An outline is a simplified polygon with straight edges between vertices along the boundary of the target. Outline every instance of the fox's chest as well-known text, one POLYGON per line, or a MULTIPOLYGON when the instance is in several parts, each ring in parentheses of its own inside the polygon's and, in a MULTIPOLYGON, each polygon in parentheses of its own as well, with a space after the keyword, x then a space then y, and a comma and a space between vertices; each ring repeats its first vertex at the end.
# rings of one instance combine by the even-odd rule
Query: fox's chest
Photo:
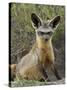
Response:
POLYGON ((54 63, 54 53, 52 48, 47 48, 49 49, 45 48, 47 49, 41 49, 39 52, 39 58, 42 64, 46 65, 44 66, 49 66, 54 63))

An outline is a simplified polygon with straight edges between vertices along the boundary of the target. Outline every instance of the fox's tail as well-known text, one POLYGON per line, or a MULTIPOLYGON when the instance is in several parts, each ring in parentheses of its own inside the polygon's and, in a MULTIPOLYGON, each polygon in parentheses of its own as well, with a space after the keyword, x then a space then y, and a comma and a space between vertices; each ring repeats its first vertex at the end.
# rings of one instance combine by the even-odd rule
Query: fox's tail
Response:
POLYGON ((18 64, 13 64, 9 65, 9 81, 14 80, 14 79, 16 76, 16 65, 18 64))

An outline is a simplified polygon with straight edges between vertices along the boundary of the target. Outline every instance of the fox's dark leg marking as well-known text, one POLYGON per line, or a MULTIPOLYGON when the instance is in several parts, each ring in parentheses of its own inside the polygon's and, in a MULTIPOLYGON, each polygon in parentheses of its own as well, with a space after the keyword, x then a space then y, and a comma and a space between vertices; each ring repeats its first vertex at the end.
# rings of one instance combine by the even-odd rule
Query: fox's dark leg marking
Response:
POLYGON ((61 78, 58 73, 57 69, 56 68, 54 64, 51 68, 51 69, 55 75, 58 80, 62 79, 61 78))
POLYGON ((40 80, 41 81, 50 81, 48 78, 47 72, 46 71, 42 64, 41 65, 40 61, 38 67, 39 65, 39 69, 43 76, 40 80))
POLYGON ((42 71, 44 78, 41 78, 40 81, 50 81, 48 78, 47 72, 43 69, 42 70, 42 71))
MULTIPOLYGON (((45 79, 45 81, 50 81, 48 78, 47 72, 46 72, 45 68, 42 67, 41 72, 42 72, 45 79)), ((42 81, 43 81, 43 80, 42 79, 42 81)))

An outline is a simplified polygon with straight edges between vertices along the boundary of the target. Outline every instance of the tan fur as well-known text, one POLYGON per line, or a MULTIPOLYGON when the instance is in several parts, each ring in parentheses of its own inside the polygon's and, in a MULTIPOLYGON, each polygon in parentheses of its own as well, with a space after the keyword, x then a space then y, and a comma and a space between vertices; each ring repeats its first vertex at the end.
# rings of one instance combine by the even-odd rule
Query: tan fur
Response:
POLYGON ((10 71, 8 72, 11 72, 11 79, 13 80, 16 75, 16 64, 11 64, 13 65, 9 65, 9 69, 10 71))

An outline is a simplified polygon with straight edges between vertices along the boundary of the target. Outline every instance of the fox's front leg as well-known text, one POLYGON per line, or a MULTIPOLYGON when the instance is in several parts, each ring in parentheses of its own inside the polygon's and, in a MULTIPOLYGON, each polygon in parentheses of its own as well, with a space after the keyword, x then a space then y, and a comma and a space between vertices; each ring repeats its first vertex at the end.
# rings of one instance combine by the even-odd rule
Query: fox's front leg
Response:
POLYGON ((43 75, 44 78, 43 78, 39 81, 51 81, 49 79, 46 71, 45 68, 42 68, 41 73, 42 71, 43 75), (45 80, 44 79, 45 78, 45 80))
POLYGON ((46 72, 47 71, 44 71, 43 76, 39 81, 50 81, 48 78, 48 76, 46 72))
POLYGON ((62 79, 61 78, 57 70, 55 65, 52 65, 51 69, 55 75, 58 80, 62 79))

